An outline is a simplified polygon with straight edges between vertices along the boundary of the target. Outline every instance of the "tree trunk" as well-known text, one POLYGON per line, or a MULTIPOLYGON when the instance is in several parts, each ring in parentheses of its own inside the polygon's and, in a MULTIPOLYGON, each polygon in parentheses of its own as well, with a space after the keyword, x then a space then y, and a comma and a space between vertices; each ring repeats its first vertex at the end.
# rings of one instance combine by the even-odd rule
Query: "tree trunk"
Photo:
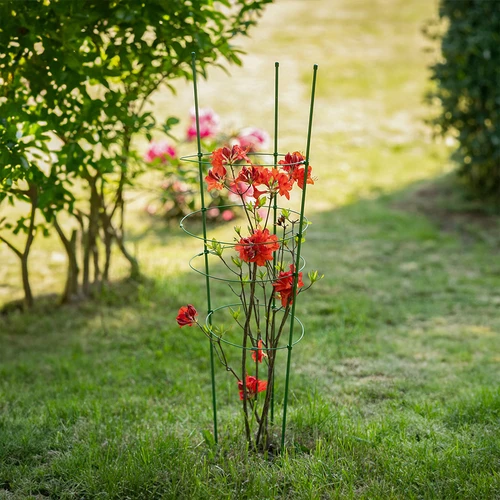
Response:
POLYGON ((109 274, 111 261, 112 249, 113 233, 109 225, 109 219, 107 214, 105 210, 102 210, 101 216, 102 222, 102 227, 104 236, 105 256, 105 260, 102 278, 104 282, 109 282, 109 274))
POLYGON ((24 250, 21 257, 21 264, 23 288, 25 296, 24 301, 26 308, 32 308, 34 304, 34 301, 30 283, 28 261, 29 255, 33 241, 34 241, 36 231, 35 222, 36 211, 38 206, 38 193, 36 185, 30 183, 27 191, 31 204, 31 208, 30 219, 27 237, 24 250))
POLYGON ((28 254, 23 252, 21 259, 21 263, 22 279, 24 294, 24 303, 25 307, 29 309, 33 307, 34 303, 29 277, 28 260, 28 254))
POLYGON ((140 271, 139 264, 137 260, 134 256, 130 254, 125 246, 123 238, 123 234, 118 234, 118 232, 110 222, 110 228, 112 229, 113 235, 116 240, 118 246, 123 255, 128 261, 130 264, 130 278, 136 279, 140 277, 140 271))
POLYGON ((75 228, 72 232, 71 239, 67 238, 61 228, 56 218, 54 216, 54 226, 65 249, 68 259, 68 264, 66 284, 61 300, 62 303, 69 303, 74 301, 79 294, 79 287, 78 280, 79 270, 76 253, 76 245, 78 234, 78 232, 75 228))
MULTIPOLYGON (((85 296, 89 296, 91 291, 90 282, 91 257, 95 257, 97 251, 97 239, 99 227, 99 214, 100 202, 96 187, 96 178, 92 177, 88 179, 91 192, 90 199, 90 209, 88 226, 85 240, 83 260, 83 278, 82 289, 85 296)), ((94 283, 99 280, 98 272, 99 273, 98 265, 96 269, 95 260, 94 261, 94 283)))

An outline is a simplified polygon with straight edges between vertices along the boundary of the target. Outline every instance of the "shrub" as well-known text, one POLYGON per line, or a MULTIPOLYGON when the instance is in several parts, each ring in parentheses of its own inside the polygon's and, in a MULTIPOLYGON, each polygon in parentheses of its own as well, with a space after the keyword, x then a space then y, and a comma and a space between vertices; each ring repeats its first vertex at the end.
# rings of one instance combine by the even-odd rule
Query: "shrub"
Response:
MULTIPOLYGON (((38 0, 27 2, 8 0, 0 3, 0 202, 28 202, 29 212, 16 221, 0 220, 0 240, 15 252, 21 260, 24 281, 29 282, 27 260, 41 217, 46 221, 45 229, 55 229, 68 256, 68 277, 64 296, 66 300, 79 295, 89 295, 96 286, 108 279, 113 245, 117 246, 130 263, 131 275, 139 274, 138 261, 126 250, 125 190, 133 185, 143 166, 135 147, 134 138, 142 134, 150 139, 156 129, 167 133, 177 120, 170 118, 162 125, 146 107, 156 90, 171 86, 172 81, 191 77, 191 52, 196 51, 198 69, 205 77, 207 67, 225 62, 240 64, 238 50, 229 42, 236 36, 247 32, 268 0, 147 0, 88 1, 84 0, 38 0), (21 250, 12 243, 10 232, 26 234, 26 241, 21 250), (59 220, 69 217, 71 223, 62 227, 59 220)), ((27 306, 32 304, 29 287, 25 287, 27 306)))
POLYGON ((432 78, 436 83, 436 88, 430 94, 430 99, 437 99, 442 107, 441 113, 433 122, 441 135, 452 133, 458 138, 458 147, 454 154, 454 158, 459 166, 459 174, 474 193, 483 197, 498 201, 500 193, 500 10, 498 2, 487 0, 441 0, 439 14, 443 26, 447 23, 447 31, 441 37, 442 59, 431 67, 432 78))
MULTIPOLYGON (((178 160, 177 149, 195 141, 197 133, 194 109, 192 108, 188 127, 184 139, 176 140, 172 134, 169 139, 151 141, 148 148, 143 157, 144 161, 151 166, 158 166, 165 176, 164 181, 161 185, 161 193, 147 204, 146 211, 152 215, 160 213, 168 220, 172 219, 177 220, 198 208, 196 202, 199 198, 199 179, 197 169, 193 169, 192 163, 178 160)), ((200 108, 199 113, 200 136, 202 150, 208 152, 224 146, 230 146, 237 145, 252 153, 265 150, 270 142, 269 134, 264 130, 254 127, 248 127, 238 130, 221 128, 219 115, 209 108, 200 108)), ((207 216, 213 221, 231 221, 235 216, 233 209, 227 206, 240 201, 239 196, 234 193, 219 191, 210 191, 207 216)), ((192 153, 191 147, 188 153, 192 153)))

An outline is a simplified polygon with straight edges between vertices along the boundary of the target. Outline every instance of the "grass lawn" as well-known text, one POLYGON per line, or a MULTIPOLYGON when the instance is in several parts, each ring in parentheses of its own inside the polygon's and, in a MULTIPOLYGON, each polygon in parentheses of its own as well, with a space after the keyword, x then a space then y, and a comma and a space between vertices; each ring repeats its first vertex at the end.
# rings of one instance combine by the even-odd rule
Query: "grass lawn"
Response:
MULTIPOLYGON (((51 498, 104 499, 205 498, 367 498, 500 499, 500 218, 483 212, 464 198, 450 171, 447 145, 433 142, 423 120, 430 112, 421 102, 427 84, 425 42, 419 32, 423 22, 434 14, 434 0, 276 0, 244 46, 249 54, 230 79, 217 71, 200 88, 201 106, 209 106, 238 125, 256 125, 271 129, 274 60, 282 61, 281 150, 304 148, 311 64, 320 64, 312 156, 316 185, 311 187, 307 215, 312 222, 303 250, 308 270, 319 269, 326 277, 298 301, 297 313, 306 326, 306 338, 294 349, 287 452, 271 458, 246 453, 237 391, 233 379, 218 369, 220 446, 213 446, 206 432, 211 430, 211 400, 207 341, 196 329, 179 329, 174 320, 179 307, 189 302, 203 310, 205 302, 203 279, 189 270, 187 257, 199 251, 199 242, 144 214, 140 200, 133 204, 131 237, 146 274, 140 284, 123 280, 123 268, 115 269, 116 280, 97 302, 57 308, 41 300, 33 313, 0 315, 0 499, 51 498)), ((61 289, 64 265, 57 261, 57 241, 40 239, 31 264, 37 279, 33 290, 40 295, 61 289)), ((0 301, 20 296, 15 260, 0 246, 0 301)), ((179 85, 179 96, 159 95, 155 105, 159 115, 182 114, 191 106, 191 88, 179 85)), ((216 302, 225 303, 230 294, 223 286, 216 289, 216 302)), ((215 233, 228 236, 231 226, 220 226, 215 233)))

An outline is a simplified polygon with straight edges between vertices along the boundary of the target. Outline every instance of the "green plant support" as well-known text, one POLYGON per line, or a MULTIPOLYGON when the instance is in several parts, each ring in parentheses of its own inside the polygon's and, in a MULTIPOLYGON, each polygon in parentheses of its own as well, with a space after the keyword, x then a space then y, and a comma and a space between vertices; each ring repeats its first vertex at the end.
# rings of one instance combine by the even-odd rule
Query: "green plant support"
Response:
MULTIPOLYGON (((194 102, 197 136, 197 153, 181 159, 197 163, 199 176, 201 209, 196 212, 197 216, 201 214, 202 230, 201 237, 191 232, 185 225, 187 219, 195 214, 195 211, 183 218, 180 224, 182 229, 190 235, 203 241, 203 252, 195 256, 190 262, 191 267, 205 277, 207 307, 206 326, 209 333, 209 347, 213 418, 213 432, 215 443, 219 441, 215 371, 214 341, 222 341, 242 349, 255 350, 254 347, 243 346, 218 337, 212 329, 212 319, 215 312, 235 306, 231 304, 213 309, 211 294, 211 279, 224 279, 211 274, 209 258, 210 250, 209 245, 213 245, 213 240, 207 238, 207 208, 205 200, 205 190, 204 177, 210 164, 208 152, 202 152, 200 132, 196 58, 196 54, 192 52, 192 65, 194 96, 194 102), (192 264, 192 260, 198 257, 203 257, 203 271, 199 271, 192 264)), ((307 220, 304 213, 305 209, 312 129, 316 81, 318 66, 314 64, 313 71, 311 95, 305 154, 303 187, 299 211, 295 212, 299 219, 298 229, 295 235, 297 242, 293 276, 293 289, 292 296, 296 297, 299 275, 299 271, 305 266, 305 261, 301 255, 302 249, 303 234, 307 226, 307 220)), ((287 350, 282 411, 281 434, 281 450, 285 449, 286 426, 290 386, 291 360, 293 347, 304 337, 304 326, 296 316, 296 306, 297 300, 293 300, 291 306, 289 330, 286 344, 275 348, 287 350), (301 328, 300 334, 294 337, 296 324, 301 328)), ((279 159, 285 155, 278 153, 279 85, 279 63, 275 62, 274 131, 273 152, 263 154, 273 158, 273 167, 277 168, 279 159)), ((270 418, 271 426, 275 420, 275 376, 269 382, 268 390, 271 391, 270 418)), ((272 209, 273 233, 276 236, 278 205, 275 195, 272 209)), ((235 246, 232 242, 216 242, 224 247, 235 246)), ((273 258, 273 267, 276 267, 276 254, 273 258)), ((276 299, 272 298, 273 312, 276 299)))

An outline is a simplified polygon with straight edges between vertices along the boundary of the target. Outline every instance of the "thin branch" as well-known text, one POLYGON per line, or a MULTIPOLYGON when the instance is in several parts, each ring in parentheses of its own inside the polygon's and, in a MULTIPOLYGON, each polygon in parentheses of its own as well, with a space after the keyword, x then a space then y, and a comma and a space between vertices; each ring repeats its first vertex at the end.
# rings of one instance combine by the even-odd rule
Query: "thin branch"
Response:
POLYGON ((0 240, 4 242, 21 260, 23 256, 23 255, 15 246, 2 236, 0 234, 0 240))

